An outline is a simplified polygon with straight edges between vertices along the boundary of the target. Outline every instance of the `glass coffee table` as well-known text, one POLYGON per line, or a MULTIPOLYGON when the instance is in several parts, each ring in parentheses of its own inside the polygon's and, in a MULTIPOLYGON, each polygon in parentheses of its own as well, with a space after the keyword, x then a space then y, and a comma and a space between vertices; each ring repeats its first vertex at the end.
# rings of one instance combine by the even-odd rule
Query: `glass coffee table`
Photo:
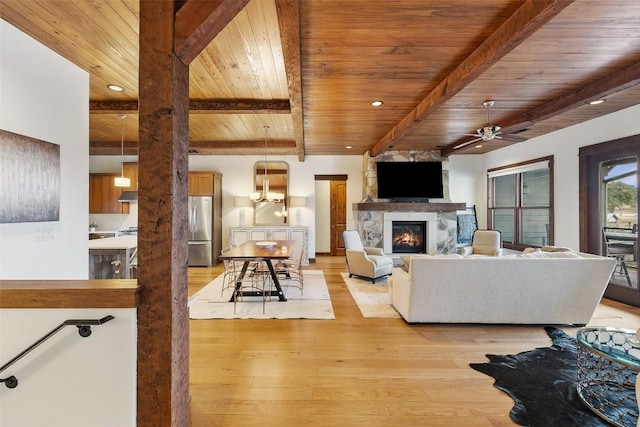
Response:
POLYGON ((582 401, 596 414, 611 424, 622 427, 638 427, 638 416, 637 391, 639 387, 637 374, 640 369, 640 344, 636 336, 636 331, 613 328, 599 328, 581 328, 577 331, 578 353, 578 379, 577 392, 582 401))

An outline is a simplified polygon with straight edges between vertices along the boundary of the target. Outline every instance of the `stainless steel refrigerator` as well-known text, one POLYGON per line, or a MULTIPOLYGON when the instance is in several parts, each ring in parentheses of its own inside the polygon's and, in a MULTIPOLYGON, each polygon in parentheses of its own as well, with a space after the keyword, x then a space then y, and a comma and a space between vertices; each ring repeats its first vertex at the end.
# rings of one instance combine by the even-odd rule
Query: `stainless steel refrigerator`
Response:
POLYGON ((188 262, 188 266, 211 266, 213 258, 212 246, 213 226, 213 201, 211 196, 190 196, 188 199, 188 219, 189 223, 188 262))

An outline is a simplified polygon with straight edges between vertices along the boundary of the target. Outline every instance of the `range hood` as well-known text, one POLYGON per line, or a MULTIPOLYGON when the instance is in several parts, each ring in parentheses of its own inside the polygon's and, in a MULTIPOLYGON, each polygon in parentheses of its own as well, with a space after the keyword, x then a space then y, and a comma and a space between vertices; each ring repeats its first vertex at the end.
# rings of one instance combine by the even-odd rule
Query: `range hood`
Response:
POLYGON ((132 202, 137 202, 138 198, 138 192, 136 191, 123 191, 123 192, 120 197, 119 196, 118 202, 123 202, 127 203, 132 202))

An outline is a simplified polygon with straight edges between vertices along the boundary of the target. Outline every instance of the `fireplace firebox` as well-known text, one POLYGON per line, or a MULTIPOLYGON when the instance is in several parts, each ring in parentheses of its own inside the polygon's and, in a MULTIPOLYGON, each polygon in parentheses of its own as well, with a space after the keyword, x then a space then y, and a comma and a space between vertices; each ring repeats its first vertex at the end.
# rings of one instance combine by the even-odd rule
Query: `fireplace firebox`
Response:
POLYGON ((392 234, 391 239, 392 249, 392 253, 426 253, 426 221, 392 221, 392 234))

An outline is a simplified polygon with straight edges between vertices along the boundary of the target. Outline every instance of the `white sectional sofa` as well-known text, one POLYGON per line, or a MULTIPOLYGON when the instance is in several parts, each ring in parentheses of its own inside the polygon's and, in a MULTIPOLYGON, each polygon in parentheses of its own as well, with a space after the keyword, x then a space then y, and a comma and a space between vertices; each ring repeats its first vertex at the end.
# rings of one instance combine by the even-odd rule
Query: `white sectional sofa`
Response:
POLYGON ((465 257, 458 255, 412 256, 407 270, 396 266, 389 281, 389 296, 392 304, 408 323, 481 323, 504 324, 566 324, 583 325, 589 322, 601 299, 616 264, 615 259, 577 252, 559 252, 497 257, 465 257))

